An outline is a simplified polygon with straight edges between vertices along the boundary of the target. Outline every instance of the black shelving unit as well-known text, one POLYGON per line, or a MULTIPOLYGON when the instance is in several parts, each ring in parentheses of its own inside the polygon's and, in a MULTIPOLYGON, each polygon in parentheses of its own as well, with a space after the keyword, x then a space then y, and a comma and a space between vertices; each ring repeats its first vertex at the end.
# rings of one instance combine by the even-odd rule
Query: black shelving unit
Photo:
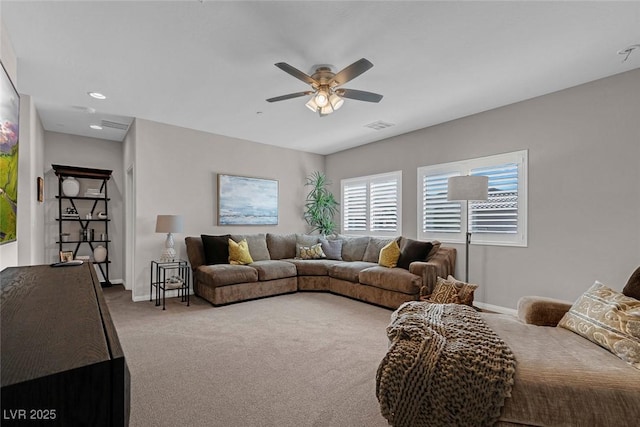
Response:
POLYGON ((103 244, 107 251, 107 258, 102 262, 91 261, 99 268, 104 280, 101 284, 105 287, 111 286, 109 275, 109 267, 111 262, 109 258, 110 251, 109 246, 110 241, 109 226, 110 219, 108 207, 109 202, 107 181, 111 178, 112 170, 97 169, 53 164, 52 167, 58 179, 58 194, 56 198, 58 202, 58 234, 57 243, 60 251, 73 251, 74 260, 83 245, 88 245, 92 255, 97 245, 103 244), (73 197, 65 195, 63 191, 63 181, 71 176, 79 181, 92 180, 98 183, 100 196, 88 196, 79 194, 73 197), (64 223, 76 223, 80 225, 77 235, 69 234, 69 238, 63 241, 64 223), (63 209, 66 213, 66 208, 72 208, 79 216, 72 218, 63 216, 63 209), (98 225, 99 233, 90 233, 94 228, 89 225, 98 225), (98 218, 98 212, 105 212, 106 218, 98 218), (91 218, 86 218, 87 214, 91 214, 91 218))

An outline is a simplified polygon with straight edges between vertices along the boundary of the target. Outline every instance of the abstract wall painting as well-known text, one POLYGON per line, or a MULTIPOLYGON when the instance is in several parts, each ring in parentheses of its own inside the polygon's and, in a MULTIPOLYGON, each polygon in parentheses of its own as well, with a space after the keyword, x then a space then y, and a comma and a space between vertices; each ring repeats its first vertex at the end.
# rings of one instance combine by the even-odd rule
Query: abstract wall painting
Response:
POLYGON ((278 181, 274 180, 230 175, 218 174, 217 186, 218 190, 218 225, 278 225, 278 181))

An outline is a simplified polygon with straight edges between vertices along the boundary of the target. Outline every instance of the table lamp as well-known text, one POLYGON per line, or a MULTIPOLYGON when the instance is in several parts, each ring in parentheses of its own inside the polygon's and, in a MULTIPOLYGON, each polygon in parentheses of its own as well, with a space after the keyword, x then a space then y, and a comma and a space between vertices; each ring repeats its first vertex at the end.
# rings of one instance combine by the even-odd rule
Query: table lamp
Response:
POLYGON ((160 260, 162 262, 170 262, 175 260, 176 254, 174 247, 174 242, 172 233, 179 233, 183 231, 183 217, 180 215, 158 215, 156 223, 156 233, 167 233, 167 236, 162 254, 160 260))

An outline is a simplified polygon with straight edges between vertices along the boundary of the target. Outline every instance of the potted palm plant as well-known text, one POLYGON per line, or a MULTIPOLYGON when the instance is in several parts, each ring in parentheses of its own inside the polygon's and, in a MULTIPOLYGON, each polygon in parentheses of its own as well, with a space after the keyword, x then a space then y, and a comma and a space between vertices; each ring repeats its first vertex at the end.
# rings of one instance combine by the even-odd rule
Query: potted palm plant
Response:
POLYGON ((330 183, 322 172, 316 171, 307 177, 307 181, 305 185, 311 187, 311 190, 306 197, 304 217, 306 221, 312 228, 312 232, 317 230, 321 235, 328 235, 334 233, 336 228, 336 224, 333 219, 338 212, 339 203, 335 199, 333 195, 328 188, 330 183))

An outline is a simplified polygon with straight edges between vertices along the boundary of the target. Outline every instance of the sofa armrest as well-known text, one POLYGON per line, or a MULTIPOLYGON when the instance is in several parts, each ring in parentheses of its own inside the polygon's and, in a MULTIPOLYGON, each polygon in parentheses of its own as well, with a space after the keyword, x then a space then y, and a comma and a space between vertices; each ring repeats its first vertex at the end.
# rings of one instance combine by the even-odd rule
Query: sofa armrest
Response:
POLYGON ((432 293, 438 277, 447 278, 449 274, 454 275, 456 256, 456 249, 449 247, 440 247, 438 251, 427 261, 415 261, 410 264, 409 271, 412 273, 422 277, 422 287, 421 294, 427 295, 432 293))
POLYGON ((555 327, 565 314, 571 308, 572 303, 567 301, 551 298, 535 296, 524 296, 518 301, 517 308, 518 318, 524 323, 539 326, 550 326, 555 327))
POLYGON ((186 249, 189 262, 193 271, 197 270, 198 267, 205 264, 205 257, 203 244, 202 240, 200 236, 187 236, 185 240, 186 249))

